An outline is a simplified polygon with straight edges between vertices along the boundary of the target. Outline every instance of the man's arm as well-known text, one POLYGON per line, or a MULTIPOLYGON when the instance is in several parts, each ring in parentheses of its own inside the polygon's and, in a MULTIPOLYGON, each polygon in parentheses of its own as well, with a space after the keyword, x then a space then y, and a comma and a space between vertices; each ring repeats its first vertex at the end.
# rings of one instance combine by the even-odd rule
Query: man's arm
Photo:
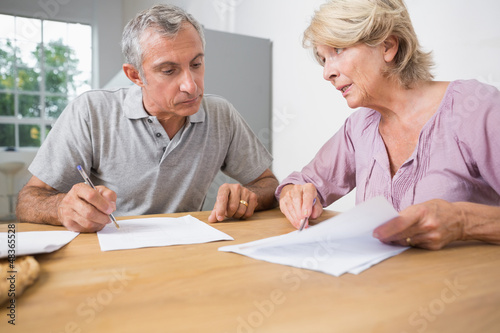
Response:
POLYGON ((19 193, 16 213, 19 221, 24 222, 41 223, 55 225, 63 225, 69 230, 81 232, 94 232, 102 229, 106 224, 111 222, 108 215, 112 213, 116 208, 116 194, 112 191, 102 186, 97 186, 97 191, 83 183, 76 184, 68 193, 62 193, 53 188, 34 176, 33 176, 19 193))
POLYGON ((269 168, 253 181, 245 185, 237 184, 224 184, 220 186, 214 208, 208 220, 210 222, 222 221, 226 218, 235 218, 246 219, 253 215, 254 211, 264 210, 273 208, 277 206, 277 202, 275 197, 274 192, 278 185, 278 181, 270 169, 269 168))

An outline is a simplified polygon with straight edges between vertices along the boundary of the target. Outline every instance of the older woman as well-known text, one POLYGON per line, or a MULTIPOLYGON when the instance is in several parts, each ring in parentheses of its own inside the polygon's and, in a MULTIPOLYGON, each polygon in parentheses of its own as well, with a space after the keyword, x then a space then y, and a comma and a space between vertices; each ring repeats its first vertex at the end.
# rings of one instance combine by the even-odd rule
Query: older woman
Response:
POLYGON ((283 181, 276 191, 281 210, 295 227, 306 217, 315 218, 321 215, 323 207, 329 205, 356 187, 356 202, 359 203, 376 196, 386 197, 400 213, 399 217, 377 228, 373 235, 385 243, 416 246, 431 249, 440 249, 452 241, 473 239, 500 244, 500 136, 497 132, 500 127, 500 92, 494 87, 472 80, 445 82, 434 81, 430 69, 432 62, 430 55, 421 50, 408 13, 402 0, 333 0, 321 5, 304 34, 304 45, 312 47, 318 61, 324 68, 324 78, 332 83, 351 108, 360 108, 348 118, 344 125, 320 150, 312 161, 299 172, 294 172, 283 181))

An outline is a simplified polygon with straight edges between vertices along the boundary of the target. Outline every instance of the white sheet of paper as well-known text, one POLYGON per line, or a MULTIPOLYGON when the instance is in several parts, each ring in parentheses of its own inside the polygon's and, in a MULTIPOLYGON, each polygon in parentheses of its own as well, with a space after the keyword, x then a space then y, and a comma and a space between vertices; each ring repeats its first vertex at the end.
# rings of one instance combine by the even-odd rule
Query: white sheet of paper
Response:
MULTIPOLYGON (((49 253, 59 249, 74 239, 79 233, 70 231, 35 231, 31 232, 15 232, 15 256, 29 255, 43 253, 49 253)), ((4 258, 8 256, 9 244, 13 244, 12 239, 13 241, 12 233, 2 232, 0 235, 0 258, 4 258)))
POLYGON ((361 204, 346 212, 338 215, 319 224, 305 229, 301 232, 295 231, 287 234, 243 244, 220 247, 219 251, 234 252, 260 260, 319 271, 336 276, 349 272, 353 274, 358 274, 364 270, 381 261, 405 251, 409 247, 389 246, 372 237, 373 230, 378 226, 399 215, 385 198, 377 197, 361 204))
POLYGON ((234 240, 232 237, 218 230, 195 218, 190 215, 177 218, 158 217, 150 218, 144 218, 124 220, 119 221, 120 228, 118 230, 113 224, 109 224, 97 233, 101 250, 106 251, 138 248, 147 247, 156 247, 174 245, 203 243, 222 240, 234 240))

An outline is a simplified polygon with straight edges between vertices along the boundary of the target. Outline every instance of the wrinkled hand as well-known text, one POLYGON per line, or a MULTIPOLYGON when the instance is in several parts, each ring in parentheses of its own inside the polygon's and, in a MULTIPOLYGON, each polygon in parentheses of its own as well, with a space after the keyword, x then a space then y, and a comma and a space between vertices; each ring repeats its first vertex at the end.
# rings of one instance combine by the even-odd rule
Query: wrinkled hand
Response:
POLYGON ((297 185, 291 185, 284 186, 280 195, 279 205, 282 212, 297 230, 300 226, 300 221, 306 217, 313 219, 318 218, 324 211, 319 199, 313 206, 314 199, 316 199, 318 195, 315 186, 311 184, 297 185))
POLYGON ((209 222, 215 222, 222 221, 227 218, 246 219, 253 215, 254 211, 258 204, 258 199, 256 194, 240 184, 229 184, 227 183, 220 186, 217 196, 217 199, 213 209, 208 219, 209 222), (248 206, 240 202, 240 200, 247 202, 248 206))
POLYGON ((96 186, 96 190, 84 183, 74 184, 71 190, 67 193, 58 205, 58 217, 61 224, 71 231, 84 232, 93 232, 101 230, 107 224, 111 222, 109 215, 116 210, 116 193, 109 189, 103 186, 96 186))
POLYGON ((411 206, 400 212, 400 216, 389 221, 374 230, 374 237, 385 243, 419 247, 432 250, 437 250, 442 248, 451 242, 456 240, 460 240, 464 238, 464 216, 460 208, 455 204, 440 199, 436 199, 419 204, 411 206))

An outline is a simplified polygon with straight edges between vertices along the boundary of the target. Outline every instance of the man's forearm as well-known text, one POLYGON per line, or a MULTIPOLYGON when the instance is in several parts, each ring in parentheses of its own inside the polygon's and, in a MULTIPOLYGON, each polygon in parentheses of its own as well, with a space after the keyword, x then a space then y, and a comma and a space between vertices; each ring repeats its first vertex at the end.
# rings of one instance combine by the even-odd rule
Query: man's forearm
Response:
POLYGON ((256 211, 269 209, 277 207, 278 203, 274 195, 274 191, 275 191, 279 183, 277 179, 273 176, 268 176, 270 177, 265 177, 250 185, 244 186, 246 187, 257 195, 258 199, 258 204, 255 210, 256 211))
POLYGON ((16 214, 19 221, 23 222, 42 223, 54 225, 61 225, 58 216, 57 207, 66 194, 47 189, 34 186, 25 186, 20 192, 18 198, 16 210, 16 214))

